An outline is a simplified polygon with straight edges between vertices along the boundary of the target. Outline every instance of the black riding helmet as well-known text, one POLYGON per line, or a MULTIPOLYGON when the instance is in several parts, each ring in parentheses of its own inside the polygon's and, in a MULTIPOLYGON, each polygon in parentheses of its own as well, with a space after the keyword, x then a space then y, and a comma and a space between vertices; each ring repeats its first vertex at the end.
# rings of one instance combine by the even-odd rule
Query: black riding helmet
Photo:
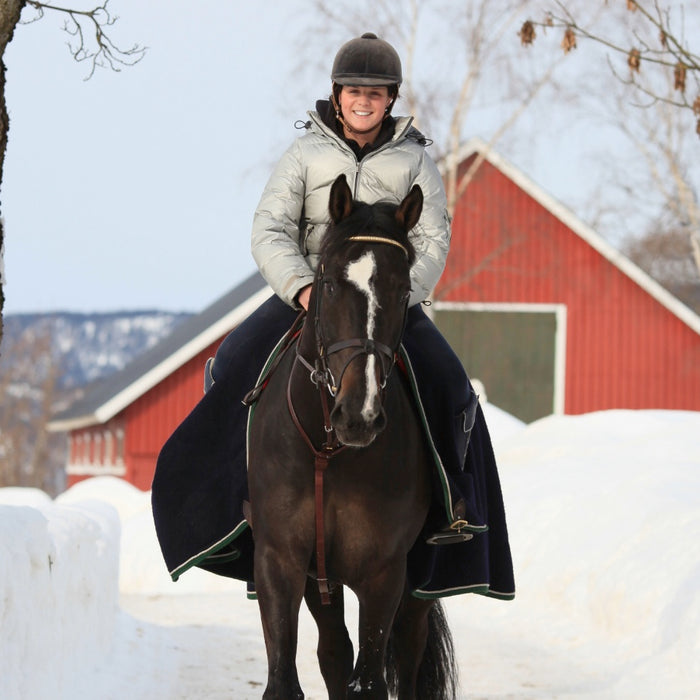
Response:
POLYGON ((394 48, 387 42, 378 38, 374 33, 368 32, 359 37, 348 41, 339 49, 333 64, 331 76, 333 82, 340 85, 365 86, 383 86, 400 85, 402 81, 402 71, 400 59, 394 48))
POLYGON ((355 131, 344 121, 339 104, 342 86, 387 86, 392 100, 386 111, 385 118, 389 116, 398 96, 399 87, 402 81, 402 71, 400 59, 394 48, 387 42, 378 38, 375 33, 367 32, 360 37, 347 41, 337 52, 332 68, 331 77, 333 83, 331 99, 337 118, 349 131, 355 131))

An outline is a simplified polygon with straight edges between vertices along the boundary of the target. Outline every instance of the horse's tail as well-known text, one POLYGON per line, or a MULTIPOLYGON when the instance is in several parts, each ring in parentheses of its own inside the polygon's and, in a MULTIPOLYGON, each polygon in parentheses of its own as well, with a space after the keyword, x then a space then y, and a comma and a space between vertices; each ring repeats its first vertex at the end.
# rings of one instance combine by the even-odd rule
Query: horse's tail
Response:
MULTIPOLYGON (((439 601, 435 600, 428 614, 428 636, 425 650, 418 671, 416 686, 416 698, 435 700, 455 700, 458 684, 458 671, 455 659, 453 640, 444 611, 439 601)), ((387 650, 386 663, 386 678, 390 694, 398 694, 398 675, 393 640, 390 639, 387 650)))

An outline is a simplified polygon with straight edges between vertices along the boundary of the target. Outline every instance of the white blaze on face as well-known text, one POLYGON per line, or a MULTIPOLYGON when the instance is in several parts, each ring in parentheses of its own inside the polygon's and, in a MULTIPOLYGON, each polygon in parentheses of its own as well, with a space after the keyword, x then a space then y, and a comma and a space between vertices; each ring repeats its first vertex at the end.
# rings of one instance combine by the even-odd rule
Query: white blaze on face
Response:
MULTIPOLYGON (((373 253, 367 251, 362 257, 348 264, 345 277, 367 297, 367 317, 366 338, 373 339, 376 312, 378 305, 376 294, 371 283, 371 279, 376 270, 376 263, 373 253)), ((375 377, 376 367, 376 357, 373 353, 367 356, 366 371, 366 395, 361 414, 366 421, 372 420, 376 417, 374 409, 377 403, 378 387, 375 377)))

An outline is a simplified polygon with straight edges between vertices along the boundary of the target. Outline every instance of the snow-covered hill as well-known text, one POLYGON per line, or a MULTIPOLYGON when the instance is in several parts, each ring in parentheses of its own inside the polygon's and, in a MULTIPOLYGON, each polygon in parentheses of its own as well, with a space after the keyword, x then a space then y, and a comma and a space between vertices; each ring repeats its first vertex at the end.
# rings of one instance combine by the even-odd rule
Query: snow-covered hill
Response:
POLYGON ((46 434, 45 427, 53 413, 71 404, 88 383, 98 381, 125 366, 136 357, 168 335, 189 314, 157 311, 124 311, 122 312, 85 314, 69 313, 29 314, 8 315, 4 320, 4 330, 0 354, 0 485, 17 484, 38 486, 55 495, 64 488, 65 434, 46 434))
POLYGON ((42 378, 44 366, 50 357, 57 367, 59 387, 64 389, 84 385, 121 369, 137 356, 171 333, 174 327, 191 314, 160 311, 124 311, 118 312, 85 314, 81 313, 57 312, 45 314, 11 314, 5 317, 1 364, 4 372, 9 373, 15 378, 15 383, 35 383, 42 378))

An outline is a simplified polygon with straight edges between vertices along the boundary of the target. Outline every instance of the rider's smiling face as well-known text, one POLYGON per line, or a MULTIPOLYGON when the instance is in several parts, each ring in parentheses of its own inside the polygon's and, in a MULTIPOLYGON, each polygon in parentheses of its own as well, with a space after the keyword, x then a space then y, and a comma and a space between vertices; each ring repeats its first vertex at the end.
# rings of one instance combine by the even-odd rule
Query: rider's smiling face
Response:
POLYGON ((386 114, 386 109, 392 102, 387 86, 350 86, 344 85, 340 93, 339 102, 342 114, 346 124, 346 136, 356 140, 361 146, 373 142, 379 132, 381 125, 386 114))

